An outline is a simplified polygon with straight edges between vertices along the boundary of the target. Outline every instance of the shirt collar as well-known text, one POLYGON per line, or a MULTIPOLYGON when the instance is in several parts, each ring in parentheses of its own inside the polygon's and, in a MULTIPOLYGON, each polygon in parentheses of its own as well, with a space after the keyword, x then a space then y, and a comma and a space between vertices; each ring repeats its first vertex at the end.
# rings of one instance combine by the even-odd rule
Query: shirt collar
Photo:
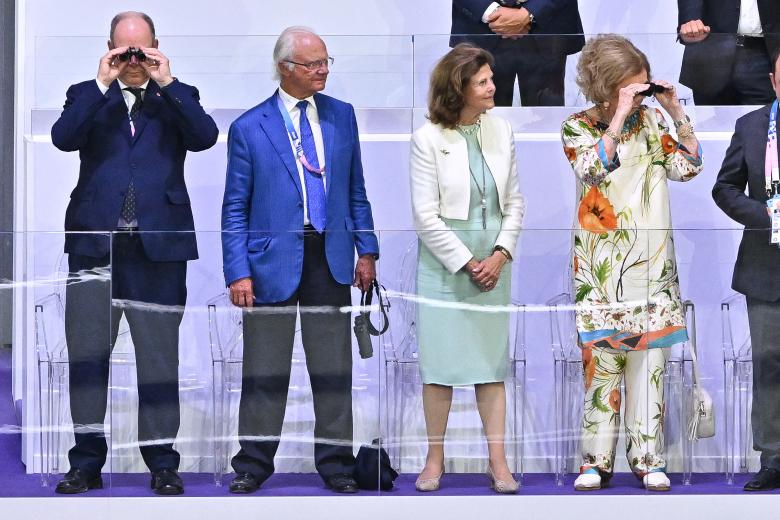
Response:
MULTIPOLYGON (((281 99, 287 111, 291 112, 301 100, 294 97, 285 91, 279 85, 278 91, 281 99)), ((315 100, 313 95, 304 99, 316 108, 315 100)))
MULTIPOLYGON (((118 84, 123 93, 126 92, 124 89, 128 87, 128 85, 124 84, 121 80, 117 79, 118 84)), ((148 78, 143 84, 138 87, 142 88, 145 91, 147 88, 150 80, 148 78)))

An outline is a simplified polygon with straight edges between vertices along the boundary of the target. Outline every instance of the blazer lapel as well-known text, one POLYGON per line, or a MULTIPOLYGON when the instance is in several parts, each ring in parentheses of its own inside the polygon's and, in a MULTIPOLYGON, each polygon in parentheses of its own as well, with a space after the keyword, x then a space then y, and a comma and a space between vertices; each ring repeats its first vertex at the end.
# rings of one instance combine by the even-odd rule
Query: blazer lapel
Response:
POLYGON ((132 136, 127 107, 120 87, 118 82, 114 80, 111 84, 107 93, 109 101, 106 107, 107 112, 111 114, 111 118, 117 117, 121 131, 127 140, 128 144, 132 144, 132 136))
POLYGON ((146 92, 144 94, 142 108, 139 113, 133 121, 135 132, 132 136, 133 144, 137 141, 145 128, 148 121, 159 109, 162 101, 159 87, 154 81, 150 80, 147 86, 146 92))
POLYGON ((315 95, 315 103, 321 127, 324 148, 325 160, 325 174, 327 179, 329 179, 326 183, 326 198, 330 190, 330 187, 334 178, 332 166, 333 162, 333 153, 335 133, 335 124, 333 112, 328 109, 326 104, 321 102, 319 96, 315 95))
POLYGON ((266 134, 280 158, 286 167, 291 178, 295 185, 301 200, 303 200, 302 189, 299 174, 288 136, 283 118, 279 111, 278 102, 278 91, 263 104, 260 119, 260 125, 266 134))
POLYGON ((499 190, 505 185, 506 179, 506 168, 502 168, 502 155, 506 155, 506 150, 501 150, 504 143, 497 140, 498 136, 494 125, 490 123, 483 123, 480 145, 481 146, 484 159, 487 164, 494 182, 499 190))

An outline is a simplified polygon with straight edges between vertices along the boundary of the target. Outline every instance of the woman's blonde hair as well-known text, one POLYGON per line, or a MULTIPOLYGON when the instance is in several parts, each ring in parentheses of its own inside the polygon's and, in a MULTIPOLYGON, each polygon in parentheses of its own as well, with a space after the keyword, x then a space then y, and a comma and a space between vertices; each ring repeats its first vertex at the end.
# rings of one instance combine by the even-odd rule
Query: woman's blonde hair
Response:
POLYGON ((604 34, 590 38, 583 48, 577 67, 577 75, 576 82, 587 100, 597 104, 607 101, 621 81, 630 76, 646 71, 649 81, 651 72, 649 62, 645 54, 626 38, 616 34, 604 34))

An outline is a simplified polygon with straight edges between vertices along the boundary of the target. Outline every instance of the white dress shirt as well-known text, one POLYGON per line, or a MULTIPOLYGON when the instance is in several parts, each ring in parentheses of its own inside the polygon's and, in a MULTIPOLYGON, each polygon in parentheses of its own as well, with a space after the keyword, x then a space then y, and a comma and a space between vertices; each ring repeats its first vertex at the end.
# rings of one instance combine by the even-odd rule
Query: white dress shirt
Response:
MULTIPOLYGON (((130 92, 123 89, 129 87, 117 78, 117 82, 120 88, 127 107, 128 115, 132 107, 135 102, 136 96, 130 92)), ((118 224, 117 224, 119 228, 132 227, 137 227, 138 225, 137 219, 127 223, 120 213, 118 224)), ((109 89, 110 88, 105 86, 102 82, 96 79, 97 86, 104 96, 109 89)), ((148 79, 138 87, 144 89, 141 95, 143 100, 149 81, 148 79)), ((133 122, 131 119, 130 122, 131 132, 134 133, 134 127, 133 122)))
MULTIPOLYGON (((321 127, 317 109, 313 96, 304 99, 309 102, 306 114, 312 130, 318 162, 321 167, 325 167, 324 146, 321 127)), ((296 131, 300 138, 300 111, 296 104, 303 100, 295 98, 283 90, 280 85, 278 91, 281 99, 290 116, 291 120, 296 131)), ((304 168, 300 161, 296 158, 296 162, 302 190, 304 215, 304 225, 310 224, 308 216, 306 185, 304 175, 304 168)), ((297 150, 288 132, 288 137, 294 157, 297 150)), ((323 172, 323 181, 327 187, 326 176, 329 172, 323 172)))
POLYGON ((737 34, 748 36, 763 36, 763 32, 757 3, 757 0, 741 0, 740 13, 737 34))

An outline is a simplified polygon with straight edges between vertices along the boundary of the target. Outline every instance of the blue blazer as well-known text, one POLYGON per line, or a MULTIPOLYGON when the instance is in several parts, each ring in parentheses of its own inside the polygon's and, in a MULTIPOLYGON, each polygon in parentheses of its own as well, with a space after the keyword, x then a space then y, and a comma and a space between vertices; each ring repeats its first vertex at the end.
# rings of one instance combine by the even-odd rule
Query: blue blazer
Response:
MULTIPOLYGON (((583 29, 579 13, 577 0, 528 0, 522 5, 534 16, 536 24, 530 35, 572 35, 558 38, 548 37, 537 38, 537 43, 540 53, 551 56, 575 54, 582 48, 584 43, 583 29)), ((491 31, 488 25, 480 21, 487 7, 495 0, 452 0, 452 20, 450 45, 453 46, 464 41, 469 41, 489 51, 493 49, 502 39, 491 31), (467 38, 459 35, 472 35, 467 38), (474 35, 493 35, 480 37, 474 35)))
MULTIPOLYGON (((224 275, 227 285, 239 279, 251 276, 256 303, 273 303, 287 300, 299 286, 303 262, 303 208, 302 190, 296 162, 275 94, 245 113, 232 123, 229 131, 227 174, 222 213, 222 238, 224 275)), ((358 132, 354 111, 351 105, 322 94, 314 95, 320 121, 324 145, 326 176, 327 218, 325 232, 325 251, 331 274, 339 284, 352 284, 355 250, 360 254, 378 254, 379 250, 370 206, 365 191, 358 132)))
MULTIPOLYGON (((153 261, 183 261, 198 258, 191 205, 184 178, 185 152, 206 150, 217 142, 218 130, 212 118, 201 108, 197 89, 176 80, 162 89, 153 81, 149 82, 144 98, 143 108, 135 123, 135 136, 131 135, 127 107, 118 83, 114 81, 104 96, 93 79, 68 88, 63 112, 51 129, 52 143, 62 151, 79 151, 81 161, 78 182, 70 197, 65 219, 65 231, 111 231, 116 229, 125 193, 132 175, 135 187, 138 224, 142 234, 142 241, 147 257, 153 261), (161 233, 164 231, 185 231, 189 233, 161 233)), ((65 242, 65 252, 100 258, 109 253, 110 246, 109 235, 68 233, 65 242)))
POLYGON ((770 243, 771 224, 766 205, 765 171, 766 138, 768 130, 770 106, 766 106, 743 116, 737 120, 734 133, 712 191, 715 202, 728 216, 745 227, 733 273, 732 289, 747 296, 770 302, 780 301, 780 277, 777 270, 780 265, 780 248, 770 243))

